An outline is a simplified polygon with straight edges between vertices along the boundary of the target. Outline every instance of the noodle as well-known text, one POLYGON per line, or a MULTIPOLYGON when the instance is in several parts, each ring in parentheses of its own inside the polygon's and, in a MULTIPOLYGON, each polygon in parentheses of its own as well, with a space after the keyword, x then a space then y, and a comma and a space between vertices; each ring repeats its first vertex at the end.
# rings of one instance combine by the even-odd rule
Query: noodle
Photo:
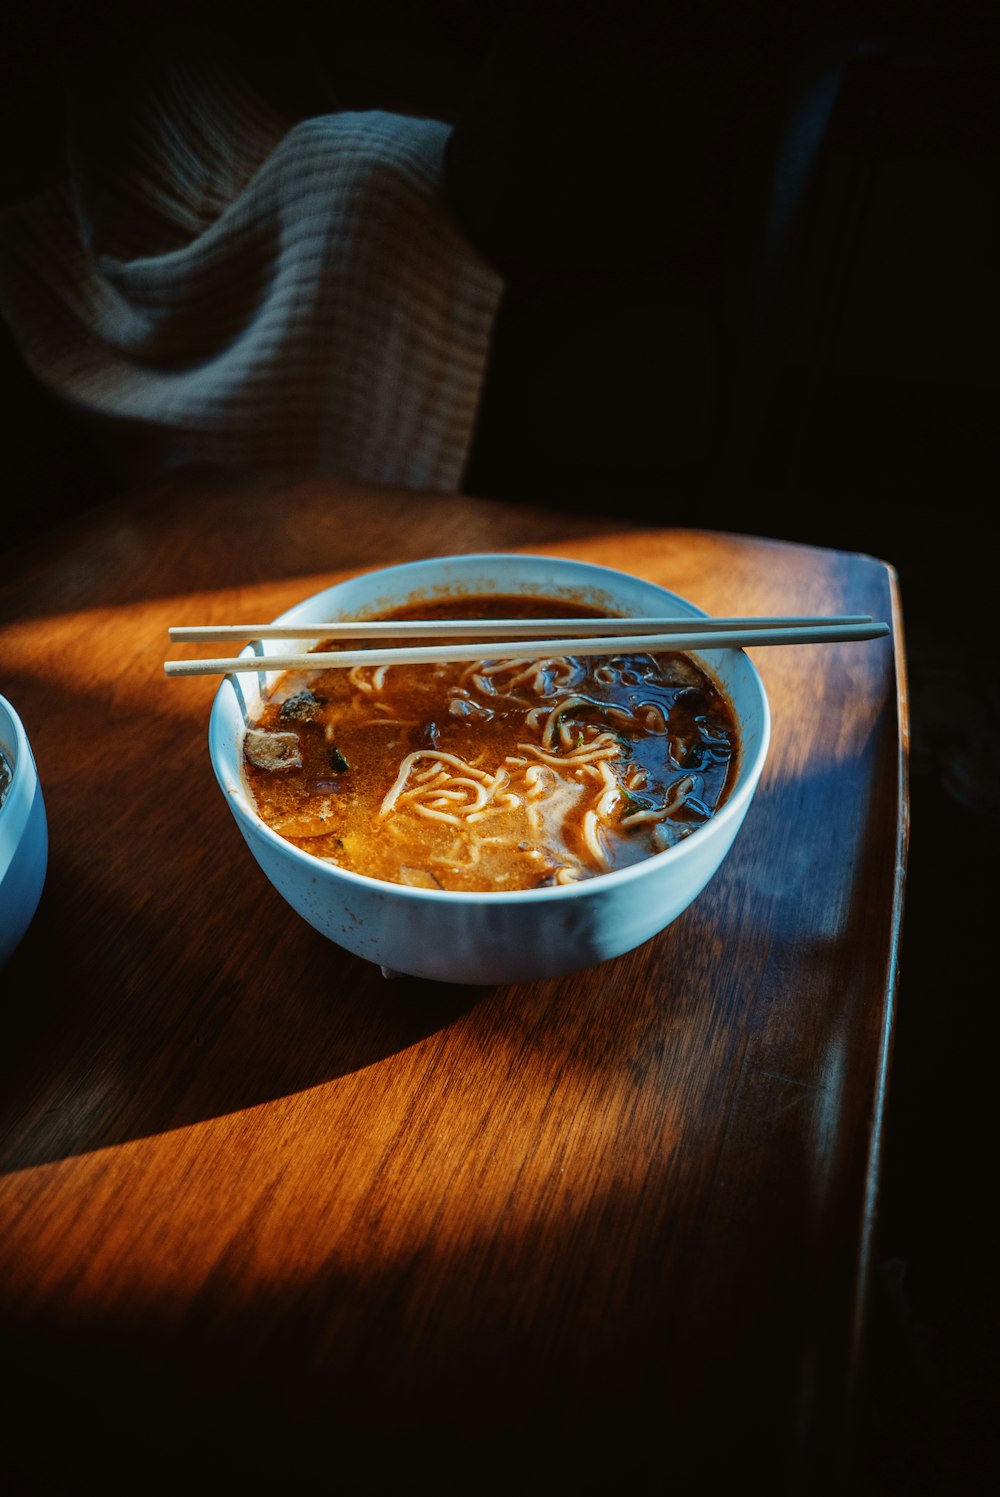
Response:
POLYGON ((688 776, 673 787, 671 794, 662 807, 647 809, 633 813, 623 818, 622 825, 628 827, 647 822, 660 821, 675 813, 693 794, 695 783, 693 777, 688 776))
MULTIPOLYGON (((731 785, 739 748, 732 709, 715 683, 688 656, 643 654, 593 658, 583 654, 540 660, 514 656, 460 664, 300 672, 281 679, 253 725, 256 758, 245 757, 246 775, 260 814, 278 833, 319 856, 370 876, 424 888, 486 890, 570 885, 654 855, 689 835, 723 803, 731 785)), ((464 616, 534 616, 572 612, 565 604, 505 598, 462 600, 464 616)), ((454 617, 454 599, 438 613, 454 617)))

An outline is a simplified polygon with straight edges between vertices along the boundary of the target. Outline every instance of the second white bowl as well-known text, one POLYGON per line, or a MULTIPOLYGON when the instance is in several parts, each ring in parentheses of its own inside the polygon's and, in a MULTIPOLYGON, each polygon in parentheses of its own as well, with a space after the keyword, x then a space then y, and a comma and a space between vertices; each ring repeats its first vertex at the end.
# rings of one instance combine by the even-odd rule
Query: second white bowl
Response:
POLYGON ((6 962, 25 934, 36 912, 46 877, 48 857, 48 826, 42 791, 33 754, 20 717, 8 700, 0 695, 0 750, 13 772, 0 806, 0 965, 6 962))

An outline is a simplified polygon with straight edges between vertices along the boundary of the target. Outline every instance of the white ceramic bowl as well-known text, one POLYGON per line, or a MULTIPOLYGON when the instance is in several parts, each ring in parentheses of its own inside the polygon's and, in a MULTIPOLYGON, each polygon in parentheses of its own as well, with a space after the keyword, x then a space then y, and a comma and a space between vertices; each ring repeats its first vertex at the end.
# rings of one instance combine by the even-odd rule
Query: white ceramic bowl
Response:
POLYGON ((46 876, 48 855, 48 827, 42 791, 31 749, 21 720, 9 701, 0 695, 0 750, 13 773, 0 806, 0 966, 6 961, 20 942, 35 914, 46 876))
MULTIPOLYGON (((277 674, 240 672, 226 677, 215 696, 209 726, 210 759, 227 803, 256 861, 279 893, 307 921, 337 944, 391 972, 474 985, 540 979, 588 967, 627 952, 659 933, 690 905, 721 865, 743 821, 763 769, 770 737, 770 708, 758 672, 743 651, 723 650, 696 653, 724 688, 737 714, 742 741, 737 779, 725 804, 711 819, 676 846, 624 869, 569 885, 508 892, 459 893, 391 884, 344 870, 300 850, 271 830, 257 814, 241 768, 244 730, 277 674)), ((646 581, 602 567, 567 560, 508 554, 480 554, 434 558, 366 573, 317 594, 281 615, 280 622, 372 616, 400 605, 452 595, 529 593, 573 600, 620 614, 704 616, 693 604, 646 581)), ((310 648, 310 642, 281 640, 246 647, 269 654, 310 648)))

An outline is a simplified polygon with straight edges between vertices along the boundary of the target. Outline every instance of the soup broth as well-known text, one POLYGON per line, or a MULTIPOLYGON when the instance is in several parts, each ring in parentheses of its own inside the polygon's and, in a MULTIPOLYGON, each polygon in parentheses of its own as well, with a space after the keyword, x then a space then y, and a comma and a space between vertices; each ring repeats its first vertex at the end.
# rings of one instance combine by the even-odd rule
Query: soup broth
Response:
MULTIPOLYGON (((504 656, 457 664, 359 667, 283 674, 247 733, 243 752, 246 777, 261 818, 276 832, 307 852, 376 879, 434 889, 481 892, 531 889, 592 878, 656 854, 691 834, 723 805, 735 777, 740 747, 734 713, 723 691, 689 656, 675 652, 526 660, 511 641, 504 656)), ((382 616, 395 619, 601 616, 594 611, 536 597, 462 598, 382 616)), ((317 650, 339 648, 327 640, 317 650)))

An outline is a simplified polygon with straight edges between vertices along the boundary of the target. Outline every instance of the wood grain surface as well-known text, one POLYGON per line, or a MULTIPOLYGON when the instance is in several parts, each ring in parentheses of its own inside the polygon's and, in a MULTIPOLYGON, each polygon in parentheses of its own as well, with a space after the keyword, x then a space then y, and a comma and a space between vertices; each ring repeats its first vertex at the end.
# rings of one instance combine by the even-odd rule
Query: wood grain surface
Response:
POLYGON ((0 689, 24 718, 44 788, 51 840, 47 882, 33 926, 1 974, 0 1326, 8 1375, 0 1471, 10 1493, 161 1492, 200 1480, 216 1491, 446 1492, 721 1491, 758 1479, 773 1492, 826 1492, 850 1480, 852 1393, 864 1315, 907 844, 907 706, 896 582, 891 567, 868 557, 690 528, 646 529, 527 505, 185 471, 0 558, 0 689), (895 624, 891 641, 751 650, 771 699, 774 739, 759 791, 728 860, 694 905, 660 936, 614 962, 548 983, 477 989, 393 980, 327 941, 286 907, 252 860, 214 782, 206 744, 213 678, 164 679, 170 624, 265 619, 355 571, 438 553, 516 549, 595 561, 655 580, 714 613, 870 613, 895 624))

